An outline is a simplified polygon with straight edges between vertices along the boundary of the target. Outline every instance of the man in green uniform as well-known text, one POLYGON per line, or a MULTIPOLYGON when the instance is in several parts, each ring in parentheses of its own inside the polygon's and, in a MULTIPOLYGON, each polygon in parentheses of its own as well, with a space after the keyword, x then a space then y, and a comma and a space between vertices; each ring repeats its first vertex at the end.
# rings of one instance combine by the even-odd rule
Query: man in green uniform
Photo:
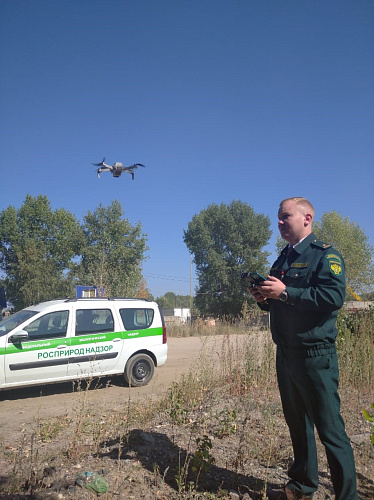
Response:
POLYGON ((327 455, 336 500, 357 500, 356 477, 353 453, 340 412, 340 401, 338 393, 338 364, 335 343, 337 334, 336 321, 338 310, 344 303, 346 286, 344 261, 340 253, 329 245, 317 240, 312 231, 314 208, 306 198, 290 198, 281 202, 278 214, 280 235, 289 243, 274 264, 266 281, 250 292, 261 308, 270 312, 271 331, 274 342, 277 346, 276 363, 278 382, 284 415, 289 428, 294 454, 294 462, 288 471, 289 481, 285 487, 277 490, 267 490, 269 500, 311 499, 318 486, 318 466, 314 428, 316 428, 327 455))

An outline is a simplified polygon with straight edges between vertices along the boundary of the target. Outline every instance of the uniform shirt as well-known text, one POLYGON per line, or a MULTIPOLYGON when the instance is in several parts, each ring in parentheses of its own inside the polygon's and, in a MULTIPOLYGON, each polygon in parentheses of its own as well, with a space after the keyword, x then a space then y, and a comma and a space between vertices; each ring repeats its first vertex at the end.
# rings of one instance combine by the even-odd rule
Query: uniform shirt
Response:
POLYGON ((335 325, 338 311, 344 303, 346 289, 344 261, 340 253, 331 246, 317 240, 313 232, 303 240, 287 255, 288 247, 285 247, 271 269, 270 274, 282 280, 286 286, 288 297, 287 302, 268 298, 268 305, 259 303, 261 309, 270 311, 270 321, 272 336, 275 343, 286 348, 307 348, 334 344, 337 333, 335 325))

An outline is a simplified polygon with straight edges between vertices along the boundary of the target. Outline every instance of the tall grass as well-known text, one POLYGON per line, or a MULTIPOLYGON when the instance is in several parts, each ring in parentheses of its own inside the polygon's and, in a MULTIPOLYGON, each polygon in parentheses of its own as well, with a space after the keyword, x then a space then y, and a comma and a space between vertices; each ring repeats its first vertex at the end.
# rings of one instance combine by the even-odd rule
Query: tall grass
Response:
MULTIPOLYGON (((235 380, 239 384, 253 382, 263 385, 268 382, 273 360, 272 342, 268 333, 268 319, 266 314, 258 313, 252 310, 243 311, 242 319, 235 322, 222 320, 218 321, 213 326, 209 321, 199 320, 194 322, 190 325, 168 325, 167 330, 169 337, 208 337, 214 335, 221 336, 225 339, 222 343, 220 361, 223 380, 235 380), (246 344, 243 350, 243 344, 237 345, 236 335, 242 335, 247 337, 246 344), (257 363, 261 359, 261 366, 257 363)), ((359 313, 351 313, 343 309, 339 312, 337 324, 338 333, 337 342, 337 348, 339 357, 340 375, 341 382, 355 388, 370 389, 374 384, 374 307, 368 311, 363 311, 359 313)))
POLYGON ((358 313, 349 313, 343 309, 339 313, 337 324, 338 331, 337 346, 339 358, 340 374, 340 380, 342 384, 358 389, 368 389, 373 388, 374 384, 374 308, 358 313))

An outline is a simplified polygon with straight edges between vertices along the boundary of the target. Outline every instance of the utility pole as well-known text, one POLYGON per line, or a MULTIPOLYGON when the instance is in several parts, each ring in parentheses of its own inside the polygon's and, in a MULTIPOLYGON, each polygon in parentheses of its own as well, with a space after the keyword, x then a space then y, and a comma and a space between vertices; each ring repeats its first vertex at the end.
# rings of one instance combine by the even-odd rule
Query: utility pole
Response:
POLYGON ((191 255, 190 264, 190 314, 192 318, 192 257, 191 255))

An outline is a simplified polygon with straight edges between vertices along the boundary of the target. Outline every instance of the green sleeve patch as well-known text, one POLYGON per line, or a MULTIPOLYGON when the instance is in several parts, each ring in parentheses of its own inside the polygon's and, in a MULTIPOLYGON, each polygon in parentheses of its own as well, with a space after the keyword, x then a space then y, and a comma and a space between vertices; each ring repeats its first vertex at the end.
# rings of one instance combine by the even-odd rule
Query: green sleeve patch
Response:
POLYGON ((333 259, 340 261, 341 261, 341 257, 339 255, 335 254, 328 254, 325 256, 328 260, 333 259))
POLYGON ((341 259, 338 255, 332 254, 325 256, 329 263, 330 273, 336 276, 340 276, 342 274, 343 268, 341 259))

